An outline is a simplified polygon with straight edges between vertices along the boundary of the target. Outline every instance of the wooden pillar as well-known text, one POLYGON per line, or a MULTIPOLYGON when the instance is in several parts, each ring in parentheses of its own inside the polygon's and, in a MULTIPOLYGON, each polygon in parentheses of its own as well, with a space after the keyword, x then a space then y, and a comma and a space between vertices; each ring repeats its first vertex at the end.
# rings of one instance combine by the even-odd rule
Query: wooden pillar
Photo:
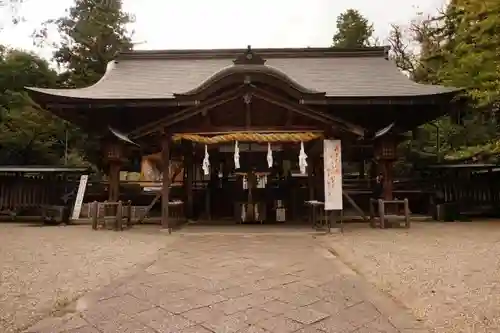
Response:
POLYGON ((309 192, 309 200, 314 200, 315 196, 315 186, 314 175, 313 173, 314 169, 312 160, 310 160, 307 167, 308 186, 309 192))
POLYGON ((194 172, 193 167, 193 147, 191 142, 185 142, 184 159, 184 168, 185 174, 184 185, 185 195, 186 201, 185 206, 186 218, 193 218, 193 176, 194 172))
POLYGON ((382 161, 381 162, 381 172, 383 176, 384 181, 383 184, 383 199, 386 200, 393 200, 393 161, 391 160, 384 160, 382 161))
POLYGON ((169 196, 170 184, 171 182, 169 169, 170 165, 170 149, 171 141, 169 136, 165 135, 161 139, 161 145, 162 149, 161 153, 162 161, 162 171, 163 177, 161 193, 162 200, 161 201, 162 205, 161 218, 161 227, 170 231, 171 231, 171 227, 169 217, 169 196))
POLYGON ((316 187, 315 176, 315 168, 316 162, 312 155, 313 153, 312 145, 313 144, 310 143, 306 144, 306 149, 308 157, 307 160, 308 165, 306 170, 307 170, 308 183, 309 195, 309 200, 314 200, 315 198, 316 187))
POLYGON ((359 179, 365 179, 365 173, 366 175, 365 166, 365 160, 363 159, 362 158, 359 162, 359 179))
POLYGON ((108 178, 109 178, 108 201, 112 202, 116 202, 119 200, 120 192, 120 176, 121 162, 119 161, 110 161, 109 164, 108 178))

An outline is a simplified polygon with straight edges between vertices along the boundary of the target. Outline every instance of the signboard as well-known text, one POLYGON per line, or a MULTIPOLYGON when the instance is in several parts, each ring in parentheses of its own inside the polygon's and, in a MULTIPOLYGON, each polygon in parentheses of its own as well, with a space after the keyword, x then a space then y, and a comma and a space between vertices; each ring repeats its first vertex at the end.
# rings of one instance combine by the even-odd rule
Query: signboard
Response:
POLYGON ((80 216, 82 206, 85 192, 88 180, 88 175, 82 175, 80 179, 79 187, 78 190, 73 210, 72 215, 72 220, 77 220, 80 216))
POLYGON ((324 162, 324 193, 325 201, 324 210, 343 210, 342 180, 342 170, 341 147, 341 140, 324 140, 324 150, 323 154, 324 162))

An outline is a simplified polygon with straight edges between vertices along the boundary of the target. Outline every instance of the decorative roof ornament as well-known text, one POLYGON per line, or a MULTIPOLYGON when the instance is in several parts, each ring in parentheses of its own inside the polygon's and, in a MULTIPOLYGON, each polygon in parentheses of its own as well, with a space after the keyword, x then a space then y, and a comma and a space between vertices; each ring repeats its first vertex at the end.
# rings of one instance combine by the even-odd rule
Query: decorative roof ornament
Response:
POLYGON ((246 52, 237 57, 233 62, 236 65, 264 65, 266 61, 266 60, 257 54, 253 52, 250 45, 248 45, 246 52))

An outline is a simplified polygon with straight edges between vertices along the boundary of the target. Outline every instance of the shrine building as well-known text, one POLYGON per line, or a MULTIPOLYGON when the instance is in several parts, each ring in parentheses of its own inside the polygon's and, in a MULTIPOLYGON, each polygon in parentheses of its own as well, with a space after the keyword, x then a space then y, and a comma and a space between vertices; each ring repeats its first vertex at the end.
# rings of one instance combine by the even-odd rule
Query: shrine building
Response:
MULTIPOLYGON (((108 65, 105 75, 95 85, 78 89, 51 89, 28 87, 31 98, 45 109, 100 139, 109 179, 108 200, 113 202, 124 198, 120 190, 120 171, 133 152, 150 156, 161 180, 158 190, 162 227, 173 227, 172 201, 182 202, 184 216, 190 219, 279 220, 298 220, 304 215, 304 202, 308 200, 329 201, 325 196, 331 176, 325 181, 326 140, 334 141, 341 146, 341 160, 333 172, 342 171, 331 186, 340 190, 349 203, 362 210, 368 197, 361 195, 358 187, 349 185, 349 178, 365 185, 378 174, 383 174, 383 200, 393 199, 393 165, 396 158, 396 147, 403 134, 459 108, 458 89, 412 82, 389 58, 389 47, 375 47, 356 49, 314 48, 248 49, 134 51, 122 53, 108 65), (181 188, 172 187, 173 165, 180 165, 181 188)), ((155 170, 143 170, 144 177, 155 170)))

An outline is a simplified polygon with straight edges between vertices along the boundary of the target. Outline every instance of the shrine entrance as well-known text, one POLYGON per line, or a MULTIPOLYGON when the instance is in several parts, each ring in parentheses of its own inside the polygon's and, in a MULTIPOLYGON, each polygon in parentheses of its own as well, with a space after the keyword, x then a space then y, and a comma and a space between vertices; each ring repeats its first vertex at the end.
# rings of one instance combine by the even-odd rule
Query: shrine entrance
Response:
POLYGON ((197 175, 194 184, 198 178, 206 181, 205 191, 195 201, 199 203, 193 210, 193 218, 197 220, 210 221, 231 221, 239 223, 278 223, 303 221, 307 219, 307 211, 304 206, 304 202, 316 198, 322 200, 323 174, 319 167, 314 167, 320 160, 321 156, 317 156, 322 146, 323 132, 276 132, 272 133, 252 132, 234 132, 232 133, 210 136, 183 134, 173 135, 174 142, 180 140, 189 140, 198 154, 197 163, 193 166, 197 175))

